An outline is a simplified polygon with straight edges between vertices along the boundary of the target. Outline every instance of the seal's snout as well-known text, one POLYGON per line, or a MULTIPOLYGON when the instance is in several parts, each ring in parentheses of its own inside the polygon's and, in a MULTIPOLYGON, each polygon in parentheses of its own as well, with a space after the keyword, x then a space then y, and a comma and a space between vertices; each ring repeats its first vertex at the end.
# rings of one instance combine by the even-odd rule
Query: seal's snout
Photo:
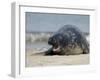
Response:
POLYGON ((48 41, 48 44, 54 46, 58 43, 57 42, 55 38, 54 37, 50 37, 48 41))
POLYGON ((52 45, 53 43, 51 38, 49 38, 48 43, 48 44, 52 45))

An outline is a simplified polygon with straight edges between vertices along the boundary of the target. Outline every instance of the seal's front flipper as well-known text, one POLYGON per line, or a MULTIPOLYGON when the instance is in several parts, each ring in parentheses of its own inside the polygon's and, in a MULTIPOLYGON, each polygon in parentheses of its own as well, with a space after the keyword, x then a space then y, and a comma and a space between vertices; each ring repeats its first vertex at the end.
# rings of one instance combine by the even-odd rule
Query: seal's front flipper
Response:
POLYGON ((45 55, 54 55, 53 49, 51 47, 49 50, 45 51, 45 55))

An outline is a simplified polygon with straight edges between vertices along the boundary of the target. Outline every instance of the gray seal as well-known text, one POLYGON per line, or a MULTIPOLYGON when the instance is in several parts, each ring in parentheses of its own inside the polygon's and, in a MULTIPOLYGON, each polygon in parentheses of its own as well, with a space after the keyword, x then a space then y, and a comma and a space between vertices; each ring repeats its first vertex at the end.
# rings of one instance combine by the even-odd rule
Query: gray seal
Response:
POLYGON ((51 36, 48 40, 48 44, 53 46, 49 49, 49 50, 45 52, 45 55, 72 55, 81 54, 85 54, 89 53, 89 45, 84 34, 80 29, 73 25, 64 25, 64 26, 51 36))

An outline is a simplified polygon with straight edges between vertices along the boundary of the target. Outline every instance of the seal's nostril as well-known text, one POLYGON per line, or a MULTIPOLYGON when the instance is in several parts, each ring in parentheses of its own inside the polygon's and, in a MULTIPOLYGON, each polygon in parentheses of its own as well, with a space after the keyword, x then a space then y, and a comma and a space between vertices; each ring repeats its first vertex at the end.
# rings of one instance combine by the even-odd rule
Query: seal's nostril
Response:
POLYGON ((51 44, 52 40, 51 42, 51 38, 49 38, 48 43, 49 44, 51 44))

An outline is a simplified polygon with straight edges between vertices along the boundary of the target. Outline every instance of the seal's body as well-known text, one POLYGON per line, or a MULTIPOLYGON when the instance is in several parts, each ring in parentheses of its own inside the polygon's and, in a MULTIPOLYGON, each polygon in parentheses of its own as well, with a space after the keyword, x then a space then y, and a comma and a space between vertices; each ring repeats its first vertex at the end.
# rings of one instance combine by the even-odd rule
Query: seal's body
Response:
POLYGON ((89 45, 86 39, 84 33, 83 35, 82 31, 79 30, 76 26, 72 25, 66 25, 63 27, 54 34, 54 35, 49 38, 48 43, 48 44, 52 45, 52 49, 51 47, 46 53, 46 55, 56 55, 54 54, 59 55, 69 55, 84 54, 89 53, 89 45))

